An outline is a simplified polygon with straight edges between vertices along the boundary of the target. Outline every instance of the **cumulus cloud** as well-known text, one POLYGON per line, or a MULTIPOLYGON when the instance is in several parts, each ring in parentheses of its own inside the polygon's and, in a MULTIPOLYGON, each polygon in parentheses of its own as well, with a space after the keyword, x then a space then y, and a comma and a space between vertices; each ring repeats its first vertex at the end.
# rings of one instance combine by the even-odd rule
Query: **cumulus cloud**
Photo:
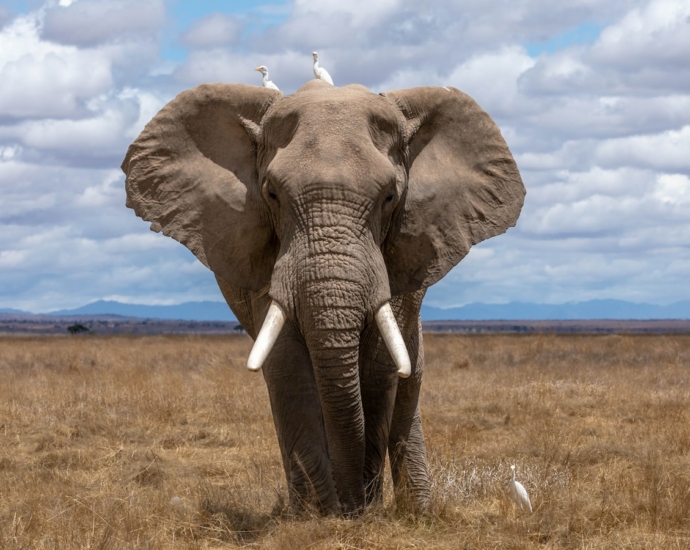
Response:
POLYGON ((242 28, 237 19, 226 14, 217 13, 213 13, 195 22, 188 31, 182 34, 182 42, 194 48, 200 48, 204 49, 225 46, 234 43, 239 39, 242 28))
POLYGON ((682 170, 690 171, 690 124, 678 130, 668 130, 659 134, 645 135, 638 135, 606 140, 598 145, 594 153, 594 160, 602 166, 639 166, 671 171, 682 170))
POLYGON ((531 199, 520 222, 520 232, 526 238, 536 238, 539 242, 576 237, 592 239, 593 243, 601 240, 598 246, 610 239, 617 244, 609 250, 618 254, 624 241, 629 249, 634 240, 636 248, 648 255, 659 247, 658 232, 664 231, 678 235, 690 235, 688 194, 690 190, 687 175, 674 173, 667 174, 627 167, 610 170, 595 168, 583 173, 564 171, 557 174, 553 182, 532 190, 531 199), (644 239, 645 233, 651 237, 644 239))
POLYGON ((357 26, 362 25, 373 26, 383 17, 391 13, 400 7, 400 2, 397 0, 383 0, 376 2, 372 2, 369 0, 352 0, 349 2, 341 2, 338 0, 323 0, 317 4, 309 0, 295 0, 294 5, 294 14, 298 17, 304 14, 314 14, 319 17, 344 16, 350 17, 353 25, 357 26))
POLYGON ((85 101, 108 90, 112 83, 109 60, 95 52, 47 43, 39 39, 40 22, 39 13, 19 17, 0 31, 0 117, 17 118, 78 116, 85 101))
POLYGON ((77 119, 46 118, 25 120, 11 125, 0 126, 0 141, 13 144, 6 149, 15 157, 34 162, 66 166, 101 167, 118 167, 129 144, 166 101, 162 97, 135 89, 126 89, 116 95, 107 94, 93 99, 86 106, 85 115, 77 119))
POLYGON ((112 41, 120 41, 142 36, 147 36, 162 29, 165 22, 165 6, 163 0, 82 0, 73 2, 62 2, 56 6, 46 10, 42 33, 42 38, 49 41, 83 47, 90 47, 112 41))
POLYGON ((619 21, 605 29, 593 47, 590 55, 596 61, 614 67, 618 71, 636 72, 651 64, 669 70, 675 70, 679 65, 687 64, 690 48, 690 4, 684 0, 657 0, 642 7, 634 8, 619 21))
POLYGON ((447 83, 464 91, 475 98, 480 98, 483 108, 495 116, 508 116, 523 109, 520 105, 516 105, 516 101, 520 101, 517 83, 522 73, 533 67, 535 62, 521 47, 505 47, 498 51, 477 55, 459 66, 449 75, 447 83))

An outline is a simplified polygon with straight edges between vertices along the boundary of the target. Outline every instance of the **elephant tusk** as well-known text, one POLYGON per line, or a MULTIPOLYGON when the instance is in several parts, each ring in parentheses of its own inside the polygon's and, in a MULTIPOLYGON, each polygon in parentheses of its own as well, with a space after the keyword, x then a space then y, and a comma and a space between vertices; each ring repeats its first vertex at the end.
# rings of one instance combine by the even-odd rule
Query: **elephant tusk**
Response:
POLYGON ((375 317, 377 325, 385 343, 398 369, 398 375, 402 378, 406 378, 410 376, 411 372, 411 362, 403 338, 392 311, 390 304, 387 302, 376 312, 375 317))
POLYGON ((261 369, 265 360, 272 349, 278 337, 285 322, 286 317, 282 310, 275 301, 272 301, 248 359, 247 364, 247 368, 252 371, 257 371, 261 369))

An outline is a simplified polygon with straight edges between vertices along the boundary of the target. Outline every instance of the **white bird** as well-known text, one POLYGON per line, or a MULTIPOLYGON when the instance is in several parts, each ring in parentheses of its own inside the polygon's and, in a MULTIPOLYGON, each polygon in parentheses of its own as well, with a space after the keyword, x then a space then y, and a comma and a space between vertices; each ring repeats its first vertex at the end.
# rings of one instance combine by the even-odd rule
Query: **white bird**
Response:
POLYGON ((269 79, 269 74, 268 70, 266 66, 258 66, 253 70, 261 72, 263 76, 263 87, 275 90, 280 91, 278 87, 269 79))
POLYGON ((510 482, 511 486, 510 489, 511 497, 519 506, 523 514, 527 508, 531 514, 532 512, 532 506, 528 495, 523 485, 515 479, 515 465, 511 465, 512 477, 510 482))
POLYGON ((320 79, 334 86, 333 80, 325 68, 319 67, 318 58, 318 53, 313 51, 313 60, 314 62, 313 67, 313 71, 316 79, 320 79))

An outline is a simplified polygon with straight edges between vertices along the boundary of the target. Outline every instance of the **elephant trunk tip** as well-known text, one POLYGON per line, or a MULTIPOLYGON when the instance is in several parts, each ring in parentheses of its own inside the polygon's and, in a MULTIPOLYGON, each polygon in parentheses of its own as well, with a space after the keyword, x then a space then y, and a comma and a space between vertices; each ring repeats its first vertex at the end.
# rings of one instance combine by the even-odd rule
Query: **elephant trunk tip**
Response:
POLYGON ((259 371, 262 367, 267 357, 271 351, 281 331, 286 319, 284 312, 276 302, 272 301, 263 323, 247 361, 247 368, 252 371, 259 371))
POLYGON ((394 316, 390 303, 386 302, 375 314, 375 318, 378 328, 396 366, 398 375, 402 378, 406 378, 410 376, 411 372, 411 363, 408 352, 401 333, 394 316))

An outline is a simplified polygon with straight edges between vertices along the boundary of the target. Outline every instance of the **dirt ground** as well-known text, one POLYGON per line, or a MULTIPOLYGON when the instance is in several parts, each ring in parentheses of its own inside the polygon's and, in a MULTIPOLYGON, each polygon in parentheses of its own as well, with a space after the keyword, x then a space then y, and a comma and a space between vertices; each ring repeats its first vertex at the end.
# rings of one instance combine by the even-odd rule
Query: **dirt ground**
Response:
POLYGON ((387 472, 385 505, 353 520, 291 515, 285 505, 287 493, 263 377, 243 368, 252 341, 246 336, 97 336, 0 338, 0 548, 251 548, 352 549, 425 548, 690 548, 690 335, 425 335, 427 366, 422 398, 422 413, 433 482, 434 502, 428 515, 414 517, 395 511, 387 472), (531 497, 534 513, 522 516, 507 494, 511 463, 531 497))

